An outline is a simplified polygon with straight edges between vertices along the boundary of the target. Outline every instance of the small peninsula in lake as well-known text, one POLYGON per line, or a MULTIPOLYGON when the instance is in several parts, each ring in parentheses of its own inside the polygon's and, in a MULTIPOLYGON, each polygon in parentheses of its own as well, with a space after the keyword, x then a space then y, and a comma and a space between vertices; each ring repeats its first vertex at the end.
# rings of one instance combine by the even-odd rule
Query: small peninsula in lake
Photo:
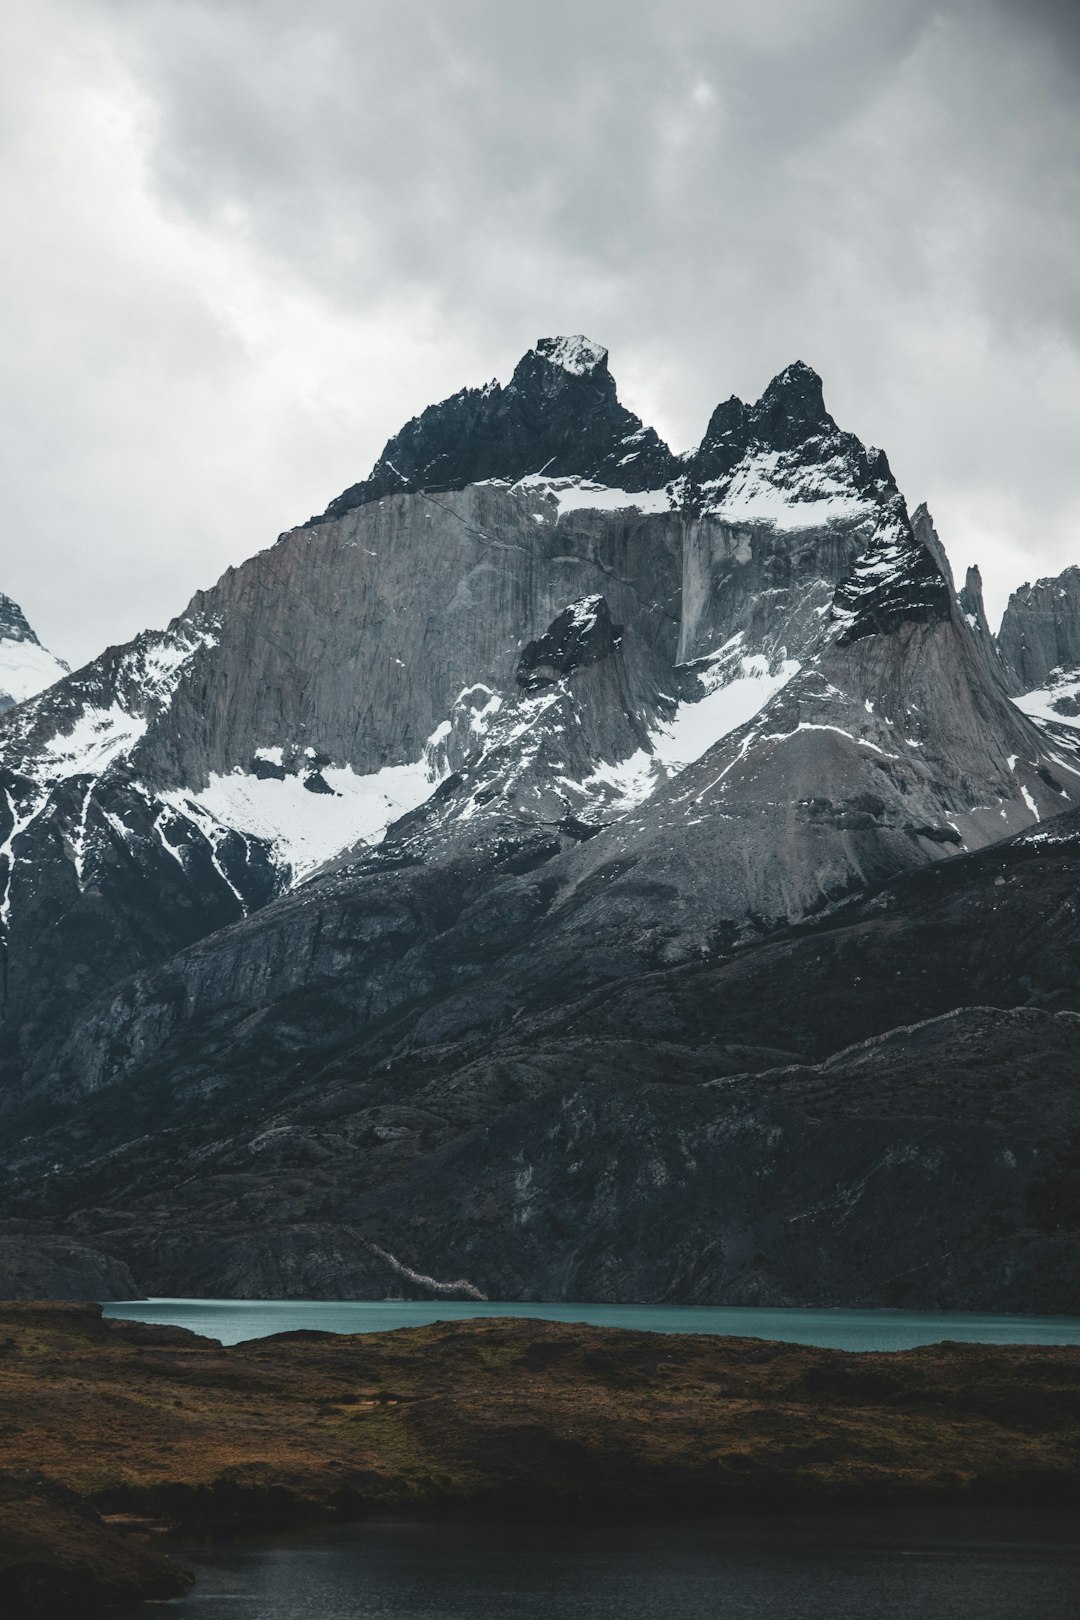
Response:
POLYGON ((648 1518, 812 1509, 842 1513, 858 1508, 1066 1505, 1080 1501, 1080 1348, 941 1344, 905 1352, 858 1354, 759 1340, 631 1332, 544 1321, 476 1319, 380 1334, 289 1333, 227 1347, 179 1328, 103 1319, 97 1306, 54 1303, 0 1305, 0 1429, 5 1441, 0 1486, 0 1599, 7 1615, 92 1614, 116 1601, 177 1595, 191 1577, 160 1549, 169 1530, 233 1530, 396 1513, 648 1518))

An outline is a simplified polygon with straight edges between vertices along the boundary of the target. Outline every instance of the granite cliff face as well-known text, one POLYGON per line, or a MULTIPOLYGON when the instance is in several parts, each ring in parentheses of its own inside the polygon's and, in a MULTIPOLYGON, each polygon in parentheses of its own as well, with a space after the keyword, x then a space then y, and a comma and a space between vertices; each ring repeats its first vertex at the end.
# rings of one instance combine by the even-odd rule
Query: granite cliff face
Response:
POLYGON ((1042 724, 1058 729, 1058 736, 1067 736, 1080 726, 1080 570, 1073 565, 1056 578, 1041 579, 1034 585, 1025 585, 1011 595, 998 636, 1002 657, 1018 706, 1042 724))
POLYGON ((999 643, 1004 660, 1014 673, 1021 691, 1030 691, 1042 686, 1054 670, 1080 668, 1080 568, 1073 565, 1056 578, 1047 578, 1022 586, 1010 597, 999 632, 999 643))
MULTIPOLYGON (((497 1292, 601 1290, 601 1297, 830 1297, 842 1289, 844 1232, 783 1251, 773 1268, 738 1269, 703 1233, 718 1185, 706 1081, 760 1075, 755 1131, 854 1040, 880 1044, 835 1074, 914 1085, 952 1062, 1000 1078, 1013 1036, 989 1014, 881 1044, 890 1030, 982 1005, 974 978, 948 978, 954 999, 915 1006, 885 990, 908 973, 902 954, 871 1013, 793 1031, 783 1008, 810 982, 823 1006, 849 1006, 850 958, 800 944, 878 886, 953 868, 1080 805, 1078 735, 1023 706, 986 625, 976 574, 958 595, 926 509, 910 516, 884 456, 836 427, 811 369, 793 364, 753 403, 718 406, 697 451, 678 458, 619 403, 602 348, 575 338, 540 340, 506 385, 464 391, 405 426, 362 485, 200 594, 171 626, 107 654, 0 721, 0 872, 5 962, 0 1098, 12 1222, 101 1244, 159 1291, 290 1292, 429 1288, 458 1249, 497 1292), (578 1189, 585 1248, 544 1225, 540 1248, 495 1236, 512 1214, 491 1154, 535 1188, 536 1221, 571 1196, 560 1178, 577 1141, 559 1136, 567 1087, 597 1121, 627 1113, 578 1189), (673 1083, 670 1154, 697 1166, 685 1260, 663 1262, 684 1205, 644 1197, 643 1121, 673 1083), (795 980, 745 1006, 737 1026, 699 1041, 705 969, 735 974, 791 941, 795 980), (638 990, 652 1023, 589 1070, 571 1010, 589 996, 624 996, 629 1028, 638 990), (439 1205, 471 1166, 492 1197, 437 1236, 439 1205), (616 1262, 643 1222, 657 1221, 655 1255, 616 1262), (478 1048, 506 1051, 478 1082, 478 1048)), ((1025 1290, 979 1260, 980 1215, 946 1284, 955 1299, 1018 1300, 1025 1290)), ((997 1175, 973 1168, 905 1249, 914 1276, 930 1233, 1003 1195, 997 1175)), ((1024 1027, 1058 1086, 1071 1067, 1069 1001, 1024 1027)), ((854 1168, 889 1134, 888 1109, 873 1124, 833 1121, 834 1152, 854 1168)), ((975 1100, 949 1139, 958 1164, 1001 1146, 975 1100)), ((750 1154, 731 1181, 723 1221, 763 1231, 746 1189, 767 1171, 750 1154)), ((886 1275, 852 1268, 849 1298, 890 1300, 886 1275)), ((813 1147, 799 1196, 816 1197, 836 1160, 813 1147)), ((991 939, 1002 909, 997 885, 977 903, 991 939)), ((1022 968, 990 1005, 1025 1006, 1022 968)), ((890 1191, 867 1219, 875 1232, 896 1204, 890 1191)), ((1050 857, 1060 875, 1073 858, 1066 838, 1050 857)), ((743 1155, 725 1126, 715 1153, 743 1155)), ((916 1182, 932 1201, 933 1166, 916 1182)))

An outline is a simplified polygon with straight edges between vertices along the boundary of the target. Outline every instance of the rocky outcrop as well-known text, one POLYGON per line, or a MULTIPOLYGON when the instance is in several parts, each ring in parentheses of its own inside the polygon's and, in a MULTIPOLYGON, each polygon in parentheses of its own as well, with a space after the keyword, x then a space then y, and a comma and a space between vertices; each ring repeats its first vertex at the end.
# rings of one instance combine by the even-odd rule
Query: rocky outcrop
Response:
MULTIPOLYGON (((161 1602, 181 1595, 193 1584, 192 1574, 158 1550, 109 1523, 79 1493, 56 1483, 36 1468, 0 1476, 0 1603, 8 1620, 56 1620, 56 1616, 105 1617, 144 1601, 161 1602)), ((17 1341, 8 1335, 5 1341, 13 1350, 17 1341)))
POLYGON ((126 1265, 114 1257, 69 1236, 0 1231, 0 1298, 7 1300, 44 1299, 67 1300, 119 1300, 139 1297, 140 1291, 126 1265))
POLYGON ((1041 579, 1034 584, 1025 584, 1011 594, 998 635, 998 640, 1003 660, 1015 676, 1019 691, 1027 692, 1044 687, 1053 670, 1080 670, 1080 568, 1072 565, 1057 577, 1041 579))
POLYGON ((570 604, 552 623, 542 637, 527 644, 519 658, 516 673, 517 684, 529 693, 554 685, 577 670, 611 656, 621 644, 623 627, 613 624, 606 600, 603 596, 595 596, 570 604))

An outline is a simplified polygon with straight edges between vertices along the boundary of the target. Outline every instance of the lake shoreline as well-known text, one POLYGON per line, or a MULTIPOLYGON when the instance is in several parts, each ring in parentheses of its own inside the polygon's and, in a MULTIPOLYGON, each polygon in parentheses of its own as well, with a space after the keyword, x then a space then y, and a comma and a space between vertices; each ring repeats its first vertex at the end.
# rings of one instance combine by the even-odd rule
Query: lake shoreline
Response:
POLYGON ((747 1337, 855 1351, 902 1350, 943 1341, 995 1344, 1080 1344, 1080 1317, 813 1306, 752 1306, 604 1303, 586 1301, 322 1300, 183 1299, 156 1296, 143 1301, 104 1301, 102 1308, 107 1318, 185 1327, 229 1345, 285 1331, 309 1330, 349 1334, 390 1331, 444 1322, 487 1320, 531 1320, 653 1332, 747 1337))
MULTIPOLYGON (((920 1510, 937 1514, 1080 1507, 1080 1352, 1078 1348, 944 1344, 917 1350, 859 1354, 761 1340, 661 1334, 522 1319, 451 1322, 352 1337, 303 1331, 226 1347, 182 1329, 102 1317, 99 1306, 0 1304, 0 1425, 6 1453, 0 1503, 0 1593, 10 1600, 33 1567, 39 1593, 95 1568, 102 1594, 168 1596, 185 1584, 162 1536, 294 1532, 303 1525, 371 1524, 392 1518, 589 1524, 822 1516, 838 1523, 857 1507, 883 1522, 920 1510)), ((93 1613, 88 1587, 78 1612, 93 1613)))

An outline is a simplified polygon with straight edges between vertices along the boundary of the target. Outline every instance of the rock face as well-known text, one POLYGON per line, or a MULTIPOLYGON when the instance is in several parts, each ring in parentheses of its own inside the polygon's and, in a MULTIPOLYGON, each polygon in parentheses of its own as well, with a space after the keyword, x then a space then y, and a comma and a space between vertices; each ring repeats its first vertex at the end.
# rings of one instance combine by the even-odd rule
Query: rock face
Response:
POLYGON ((0 712, 26 700, 58 681, 68 670, 69 666, 56 658, 42 646, 18 604, 0 592, 0 712))
POLYGON ((1067 739, 1080 729, 1080 569, 1071 566, 1056 578, 1039 580, 1034 586, 1026 585, 1012 594, 1003 619, 999 638, 1003 662, 1018 707, 1042 724, 1054 728, 1057 736, 1067 739))
POLYGON ((1080 669, 1080 568, 1072 566, 1059 576, 1023 585, 1011 595, 1003 618, 998 637, 1003 658, 1015 675, 1020 691, 1027 692, 1044 686, 1053 671, 1080 669))
POLYGON ((65 1236, 52 1236, 3 1231, 0 1235, 0 1298, 11 1300, 39 1299, 99 1301, 129 1299, 139 1297, 139 1290, 128 1267, 122 1262, 96 1249, 65 1236))
MULTIPOLYGON (((463 391, 403 428, 365 482, 197 597, 169 628, 107 653, 1 723, 0 878, 6 966, 0 1104, 10 1216, 100 1243, 153 1291, 312 1294, 472 1286, 513 1296, 591 1289, 606 1297, 895 1301, 890 1265, 910 1272, 909 1302, 1044 1300, 1035 1275, 1064 1276, 1016 1219, 1013 1269, 982 1262, 996 1198, 1021 1211, 1047 1144, 1004 1145, 988 1097, 1015 1070, 1009 1009, 1028 1005, 1042 947, 998 930, 1012 903, 977 863, 1011 835, 1064 830, 1039 856, 1065 884, 1080 793, 1079 735, 1010 692, 972 573, 958 597, 929 513, 909 514, 885 458, 836 426, 809 367, 789 366, 754 405, 720 405, 697 452, 678 459, 619 404, 603 349, 576 337, 540 341, 505 386, 463 391), (986 1086, 948 1135, 953 1192, 934 1201, 935 1159, 866 1206, 868 1260, 844 1267, 846 1228, 825 1194, 842 1159, 854 1187, 891 1130, 924 1140, 877 1096, 967 1063, 986 1086), (787 1093, 819 1097, 823 1065, 864 1039, 879 1043, 828 1072, 868 1098, 868 1117, 830 1114, 792 1198, 834 1209, 787 1248, 749 1189, 775 1172, 753 1155, 720 1186, 721 1158, 772 1132, 787 1093), (963 950, 944 921, 921 925, 907 883, 970 869, 963 950), (860 971, 833 919, 869 904, 865 948, 904 942, 880 974, 860 971), (710 1136, 718 1078, 731 1078, 757 1124, 710 1136), (561 1134, 564 1106, 593 1121, 584 1182, 566 1181, 578 1140, 561 1134), (621 1007, 632 1041, 610 1024, 598 1060, 583 999, 621 1007), (670 1126, 654 1198, 635 1141, 653 1137, 666 1110, 670 1126), (972 1210, 951 1273, 919 1259, 972 1210), (752 1265, 734 1238, 711 1242, 708 1210, 775 1256, 752 1265), (908 1195, 932 1212, 895 1242, 883 1234, 908 1195), (970 970, 984 935, 1012 976, 970 970), (540 1190, 527 1221, 506 1200, 519 1178, 540 1190), (941 999, 919 977, 941 943, 941 999), (453 1178, 465 1189, 455 1221, 438 1221, 453 1178), (782 958, 784 995, 752 973, 782 958), (1005 1191, 994 1152, 1023 1166, 1005 1191), (577 1227, 544 1224, 559 1206, 577 1209, 577 1227), (888 1033, 937 1019, 933 1035, 888 1033)), ((1067 971, 1022 1028, 1058 1088, 1068 1086, 1073 1034, 1067 971)), ((792 1101, 787 1141, 810 1105, 792 1101)))

